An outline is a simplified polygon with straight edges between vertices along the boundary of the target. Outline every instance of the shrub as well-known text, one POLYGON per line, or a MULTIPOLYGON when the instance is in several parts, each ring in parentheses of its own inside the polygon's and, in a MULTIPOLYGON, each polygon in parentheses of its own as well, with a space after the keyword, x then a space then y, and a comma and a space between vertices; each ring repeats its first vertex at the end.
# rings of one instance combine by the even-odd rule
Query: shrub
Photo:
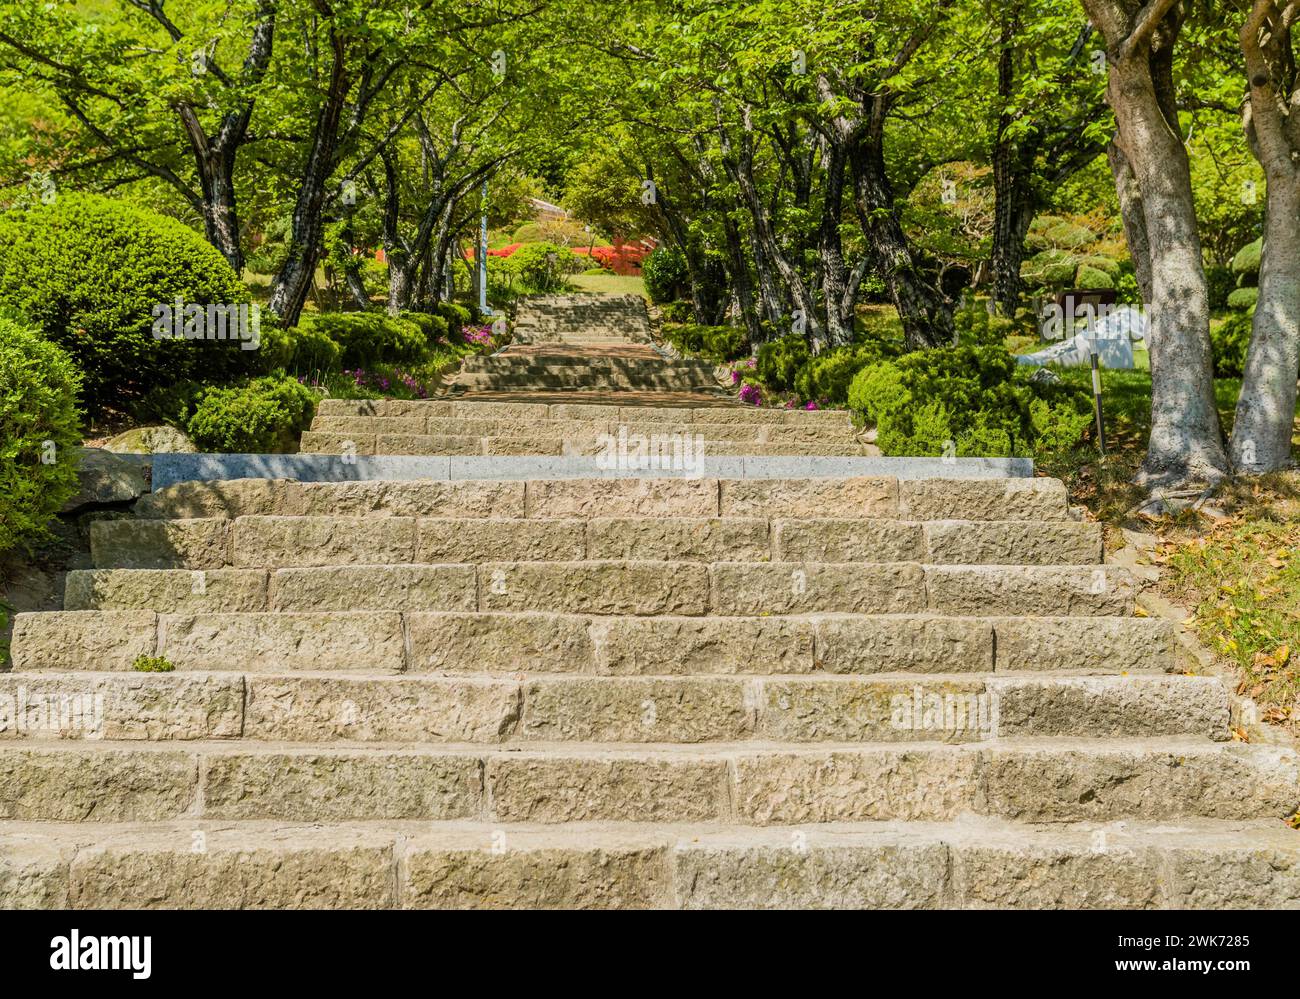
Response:
POLYGON ((135 671, 149 673, 167 673, 175 671, 175 665, 165 657, 160 656, 156 657, 140 654, 134 661, 131 668, 135 671))
POLYGON ((65 194, 52 203, 0 214, 0 304, 30 319, 48 338, 65 349, 83 374, 83 401, 93 416, 106 406, 140 397, 154 387, 196 376, 217 379, 259 371, 258 353, 231 342, 154 339, 154 307, 181 300, 187 304, 226 304, 248 302, 248 291, 223 257, 194 231, 174 220, 128 204, 93 195, 65 194))
POLYGON ((1235 287, 1236 279, 1230 267, 1213 265, 1206 268, 1206 273, 1209 303, 1211 309, 1217 311, 1227 308, 1228 299, 1235 287))
POLYGON ((451 326, 447 317, 440 312, 436 314, 410 311, 401 313, 399 318, 416 326, 424 337, 428 346, 447 341, 451 326))
POLYGON ((1234 257, 1231 263, 1231 270, 1241 279, 1240 283, 1244 285, 1252 285, 1256 283, 1261 266, 1262 260, 1263 240, 1260 238, 1242 248, 1234 257))
POLYGON ((380 363, 419 363, 428 353, 428 341, 418 325, 404 318, 395 319, 381 312, 357 312, 353 313, 329 313, 317 315, 310 320, 309 328, 333 341, 340 350, 339 363, 345 368, 364 368, 380 363))
POLYGON ((867 342, 838 348, 810 358, 795 374, 795 389, 802 400, 833 406, 842 406, 847 403, 849 387, 859 371, 887 357, 897 356, 891 345, 878 342, 867 342))
POLYGON ((526 288, 535 292, 546 292, 557 291, 564 286, 567 275, 575 273, 581 269, 581 259, 569 249, 555 244, 543 242, 525 245, 509 258, 509 264, 526 288))
POLYGON ((1076 257, 1065 250, 1049 249, 1030 258, 1022 264, 1021 274, 1024 280, 1032 287, 1039 288, 1062 287, 1072 282, 1078 265, 1076 257))
POLYGON ((1098 255, 1090 255, 1079 258, 1080 267, 1091 267, 1104 273, 1113 280, 1118 280, 1121 275, 1123 268, 1121 262, 1110 257, 1098 255))
POLYGON ((309 426, 315 409, 315 394, 293 378, 272 376, 253 380, 241 386, 207 388, 201 394, 187 428, 192 439, 201 450, 229 453, 270 453, 287 451, 293 447, 299 434, 309 426))
POLYGON ((437 306, 438 314, 447 319, 449 331, 453 333, 458 333, 460 328, 477 320, 475 313, 465 306, 452 302, 440 302, 437 306))
POLYGON ((672 302, 680 298, 687 285, 687 269, 685 257, 681 252, 671 247, 664 246, 658 248, 645 259, 642 266, 642 275, 647 293, 655 304, 662 304, 672 302))
POLYGON ((1054 246, 1069 249, 1077 249, 1095 241, 1097 237, 1092 231, 1085 227, 1066 221, 1062 221, 1045 229, 1042 233, 1054 246))
POLYGON ((691 322, 693 318, 693 307, 691 303, 686 301, 665 302, 661 308, 662 315, 665 322, 685 324, 691 322))
POLYGON ((1233 313, 1220 323, 1212 323, 1210 329, 1214 373, 1217 377, 1234 378, 1242 377, 1253 326, 1254 310, 1233 313))
POLYGON ((749 353, 749 345, 746 331, 741 327, 720 326, 712 327, 693 324, 678 325, 664 328, 664 338, 682 353, 695 354, 719 364, 745 356, 749 353))
POLYGON ((1104 290, 1114 290, 1115 282, 1106 272, 1094 267, 1085 264, 1079 267, 1075 280, 1075 286, 1081 289, 1104 290))
POLYGON ((45 537, 47 524, 68 499, 78 491, 77 450, 81 442, 76 404, 79 377, 68 354, 33 331, 8 320, 0 320, 0 553, 45 537))
POLYGON ((158 423, 185 429, 206 386, 196 381, 188 380, 154 389, 131 407, 132 416, 145 423, 158 423))
POLYGON ((795 380, 800 369, 806 365, 812 356, 805 337, 798 334, 788 334, 780 338, 761 345, 758 352, 756 369, 759 379, 768 387, 779 392, 788 392, 795 390, 795 380))
POLYGON ((1011 456, 1032 454, 1035 449, 1058 449, 1078 440, 1091 419, 1087 395, 1064 385, 1032 385, 1027 374, 1003 348, 959 346, 911 353, 897 359, 881 361, 861 370, 850 385, 847 402, 858 416, 877 427, 877 443, 887 455, 1011 456))
POLYGON ((1256 306, 1258 298, 1258 288, 1252 287, 1243 287, 1235 290, 1228 296, 1227 305, 1230 309, 1242 311, 1251 310, 1256 306))

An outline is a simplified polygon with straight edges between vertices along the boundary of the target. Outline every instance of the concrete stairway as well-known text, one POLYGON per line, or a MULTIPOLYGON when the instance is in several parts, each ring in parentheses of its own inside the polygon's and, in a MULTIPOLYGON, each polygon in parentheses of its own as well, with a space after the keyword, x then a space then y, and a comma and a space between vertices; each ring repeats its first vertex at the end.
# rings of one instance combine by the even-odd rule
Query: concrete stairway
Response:
MULTIPOLYGON (((93 569, 70 574, 64 612, 18 616, 12 672, 0 677, 0 849, 0 906, 468 906, 1293 907, 1300 903, 1300 835, 1283 822, 1300 803, 1300 757, 1290 750, 1229 742, 1230 693, 1217 678, 1182 675, 1170 624, 1134 615, 1134 582, 1125 570, 1103 565, 1100 529, 1071 518, 1063 485, 1051 479, 745 479, 607 477, 603 479, 307 482, 254 480, 179 483, 141 499, 134 517, 92 526, 93 569), (134 672, 139 655, 165 656, 175 672, 134 672)), ((756 447, 782 437, 807 448, 843 430, 830 415, 723 409, 726 439, 756 447)), ((469 436, 486 440, 566 420, 615 427, 624 413, 491 406, 469 436)), ((422 438, 469 414, 378 404, 326 412, 329 420, 416 420, 400 432, 422 438)), ((640 411, 646 426, 703 426, 675 411, 640 411)), ((323 433, 386 434, 397 429, 349 424, 323 433)))
POLYGON ((541 391, 558 392, 574 391, 607 393, 640 392, 697 393, 707 397, 721 394, 712 366, 699 360, 670 359, 652 347, 650 323, 644 300, 638 295, 561 295, 526 299, 520 308, 514 329, 514 343, 494 355, 467 358, 452 385, 453 392, 468 394, 541 391))

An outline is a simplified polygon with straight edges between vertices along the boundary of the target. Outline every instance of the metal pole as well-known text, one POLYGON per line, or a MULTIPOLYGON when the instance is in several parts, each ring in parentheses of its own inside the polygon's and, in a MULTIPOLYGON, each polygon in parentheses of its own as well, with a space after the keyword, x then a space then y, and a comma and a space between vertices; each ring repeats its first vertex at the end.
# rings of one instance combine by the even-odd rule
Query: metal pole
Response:
POLYGON ((482 213, 480 232, 478 256, 479 288, 479 310, 482 315, 491 315, 492 313, 487 304, 487 265, 488 231, 487 205, 488 185, 485 180, 482 191, 482 213))
POLYGON ((1102 397, 1102 385, 1100 373, 1099 356, 1095 337, 1091 341, 1091 365, 1095 416, 1100 454, 1104 457, 1106 456, 1106 443, 1103 414, 1102 397))

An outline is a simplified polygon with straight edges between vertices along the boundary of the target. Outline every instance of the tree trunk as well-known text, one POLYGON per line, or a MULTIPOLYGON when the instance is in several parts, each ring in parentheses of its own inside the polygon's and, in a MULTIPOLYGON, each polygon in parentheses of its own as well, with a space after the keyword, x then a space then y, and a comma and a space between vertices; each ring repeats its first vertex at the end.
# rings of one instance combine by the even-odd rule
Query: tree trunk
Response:
POLYGON ((311 149, 304 167, 292 220, 288 256, 272 284, 268 308, 287 326, 296 326, 311 288, 319 252, 323 227, 322 213, 328 183, 334 173, 340 122, 350 84, 347 68, 346 43, 331 29, 333 56, 330 82, 325 100, 318 113, 311 149))
POLYGON ((898 217, 886 171, 880 141, 865 140, 856 143, 849 157, 859 218, 872 257, 880 270, 902 323, 906 345, 909 350, 928 349, 953 343, 955 338, 952 307, 939 289, 920 271, 898 217))
POLYGON ((1250 145, 1267 178, 1267 207, 1258 299, 1231 441, 1233 468, 1240 473, 1256 474, 1284 469, 1290 465, 1300 362, 1300 168, 1300 137, 1279 107, 1292 107, 1297 83, 1290 28, 1295 8, 1280 13, 1270 0, 1257 0, 1240 36, 1250 87, 1250 102, 1244 121, 1250 145))
POLYGON ((1037 208, 1037 201, 1031 186, 1033 154, 1025 139, 1022 146, 1000 139, 995 150, 993 160, 995 203, 990 266, 993 274, 993 299, 1003 315, 1013 317, 1021 303, 1023 284, 1020 273, 1024 258, 1025 240, 1037 208))
POLYGON ((1126 239, 1143 303, 1150 304, 1153 300, 1153 286, 1151 266, 1151 253, 1141 192, 1136 179, 1125 155, 1119 145, 1117 136, 1107 148, 1108 162, 1115 182, 1126 239))
POLYGON ((1107 96, 1118 125, 1117 143, 1128 162, 1140 192, 1150 254, 1152 293, 1148 340, 1152 381, 1152 423, 1148 451, 1135 481, 1148 489, 1180 489, 1214 485, 1228 475, 1228 461, 1214 394, 1210 344, 1208 294, 1194 204, 1189 163, 1173 100, 1172 52, 1181 23, 1181 10, 1170 0, 1142 9, 1143 22, 1135 25, 1128 9, 1114 0, 1085 0, 1085 6, 1106 35, 1112 58, 1107 96), (1159 23, 1152 20, 1161 8, 1165 13, 1159 23))

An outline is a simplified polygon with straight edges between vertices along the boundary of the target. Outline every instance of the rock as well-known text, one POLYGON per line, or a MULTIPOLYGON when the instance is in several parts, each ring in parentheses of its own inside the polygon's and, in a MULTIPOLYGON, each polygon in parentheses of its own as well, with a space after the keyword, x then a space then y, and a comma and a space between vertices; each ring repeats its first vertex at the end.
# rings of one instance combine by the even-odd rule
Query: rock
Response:
POLYGON ((129 430, 110 439, 104 446, 107 451, 118 453, 146 454, 155 453, 197 453, 197 448, 185 433, 173 427, 161 425, 129 430))
POLYGON ((118 457, 106 450, 95 448, 81 448, 78 469, 80 489, 62 508, 63 513, 75 512, 93 506, 130 502, 137 499, 148 490, 143 466, 118 457))

